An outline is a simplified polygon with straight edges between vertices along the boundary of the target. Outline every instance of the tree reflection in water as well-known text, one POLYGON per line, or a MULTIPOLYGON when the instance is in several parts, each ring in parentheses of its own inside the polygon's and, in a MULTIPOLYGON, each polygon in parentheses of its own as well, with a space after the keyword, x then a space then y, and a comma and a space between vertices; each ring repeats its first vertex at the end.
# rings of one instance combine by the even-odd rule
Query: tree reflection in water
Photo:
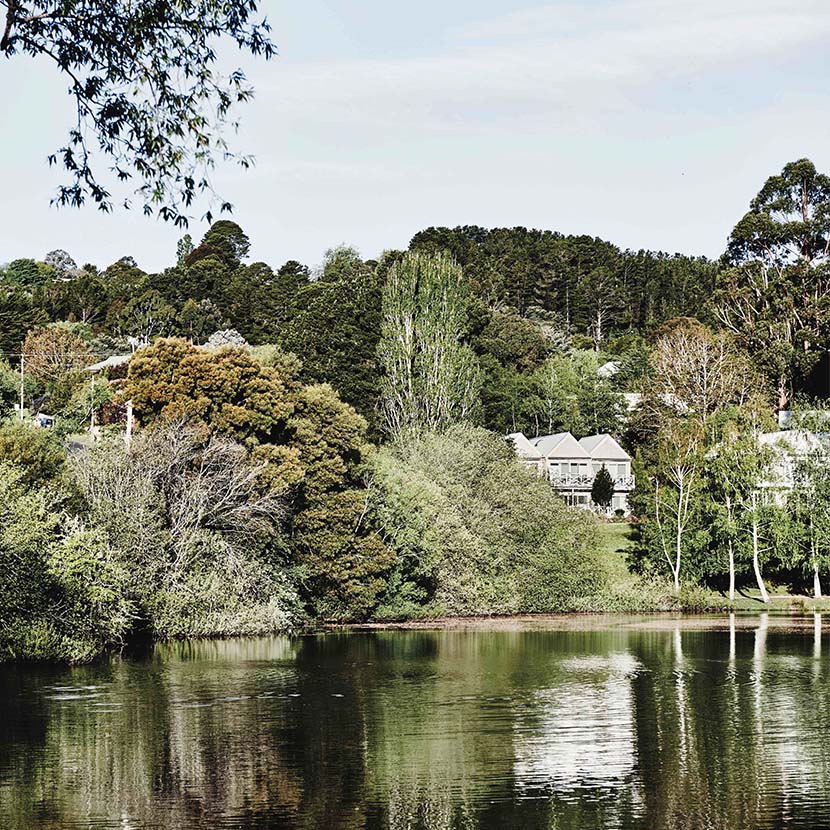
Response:
POLYGON ((764 615, 748 622, 731 616, 710 628, 694 622, 665 620, 556 623, 469 630, 356 632, 305 637, 173 644, 156 647, 149 657, 72 669, 8 666, 0 670, 0 826, 11 830, 41 828, 337 828, 454 830, 458 828, 735 828, 814 827, 824 822, 830 798, 830 768, 823 740, 830 727, 830 676, 823 660, 821 615, 797 623, 764 615))

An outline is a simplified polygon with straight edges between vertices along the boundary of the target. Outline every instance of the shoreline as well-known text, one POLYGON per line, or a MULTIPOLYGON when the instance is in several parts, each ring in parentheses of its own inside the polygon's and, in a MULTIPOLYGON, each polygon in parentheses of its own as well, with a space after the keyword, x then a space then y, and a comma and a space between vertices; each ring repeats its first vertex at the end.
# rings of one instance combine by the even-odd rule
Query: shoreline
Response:
POLYGON ((687 630, 720 630, 733 628, 755 630, 764 619, 768 628, 792 630, 814 629, 817 615, 827 615, 826 625, 830 628, 830 611, 792 610, 781 608, 698 613, 673 611, 626 613, 606 613, 576 612, 557 614, 529 614, 471 617, 443 617, 415 620, 357 623, 326 623, 317 628, 315 633, 343 632, 404 631, 557 631, 606 630, 617 628, 621 630, 660 630, 680 628, 687 630))

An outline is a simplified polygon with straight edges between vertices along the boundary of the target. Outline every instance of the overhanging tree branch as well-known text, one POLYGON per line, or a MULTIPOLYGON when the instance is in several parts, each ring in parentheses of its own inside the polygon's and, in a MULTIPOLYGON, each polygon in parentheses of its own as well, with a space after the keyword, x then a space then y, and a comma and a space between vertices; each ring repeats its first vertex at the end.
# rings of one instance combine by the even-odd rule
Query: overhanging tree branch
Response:
POLYGON ((18 53, 48 57, 72 82, 68 93, 75 99, 78 118, 65 145, 49 156, 50 163, 63 165, 70 179, 58 188, 55 203, 79 207, 89 199, 106 212, 114 207, 109 178, 119 182, 134 181, 133 195, 138 197, 143 211, 186 226, 188 210, 200 196, 209 196, 208 219, 217 203, 220 211, 231 208, 214 190, 209 174, 219 160, 230 160, 249 168, 253 159, 230 150, 225 134, 239 125, 229 118, 233 106, 251 99, 253 92, 240 69, 224 74, 217 68, 216 41, 229 37, 250 54, 270 59, 275 53, 267 20, 256 21, 256 0, 65 0, 57 6, 54 0, 4 0, 6 12, 0 52, 10 57, 18 53))

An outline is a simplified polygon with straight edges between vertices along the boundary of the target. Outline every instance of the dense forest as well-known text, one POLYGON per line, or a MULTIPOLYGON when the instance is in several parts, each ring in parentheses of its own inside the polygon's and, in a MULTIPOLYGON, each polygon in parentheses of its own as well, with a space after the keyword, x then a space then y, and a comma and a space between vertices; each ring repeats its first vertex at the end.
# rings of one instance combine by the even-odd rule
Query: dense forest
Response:
POLYGON ((591 607, 614 601, 596 557, 596 522, 566 506, 548 485, 520 466, 503 434, 613 433, 636 458, 638 487, 633 497, 639 541, 632 564, 644 586, 667 578, 678 598, 685 583, 721 587, 756 578, 763 592, 762 565, 794 583, 830 564, 819 513, 802 509, 825 486, 817 459, 800 471, 799 492, 783 506, 757 496, 770 461, 752 449, 776 410, 799 405, 817 390, 830 335, 830 181, 802 159, 769 179, 733 230, 722 259, 622 250, 602 239, 526 229, 430 228, 415 234, 408 248, 365 261, 353 248, 333 248, 317 269, 292 260, 278 266, 249 261, 250 241, 239 224, 217 220, 197 244, 186 234, 160 274, 142 271, 139 251, 109 265, 77 264, 65 250, 0 266, 0 559, 0 649, 4 655, 85 659, 142 631, 161 637, 248 633, 295 627, 315 620, 396 619, 422 615, 509 613, 591 607), (50 416, 51 430, 32 425, 36 414, 50 416), (134 414, 135 428, 124 441, 127 420, 134 414))
MULTIPOLYGON (((88 263, 79 268, 65 251, 52 251, 42 261, 19 259, 0 269, 0 348, 14 364, 28 332, 51 324, 62 323, 85 342, 76 348, 98 359, 130 351, 129 341, 145 343, 162 336, 178 336, 203 345, 214 332, 234 328, 249 345, 275 344, 301 358, 303 379, 328 382, 376 428, 376 406, 381 373, 377 355, 381 316, 381 294, 389 269, 403 254, 389 250, 377 261, 365 261, 351 248, 332 249, 317 272, 293 260, 275 269, 263 262, 245 263, 250 244, 242 228, 227 219, 214 224, 196 247, 187 235, 179 243, 175 263, 157 275, 143 272, 131 255, 102 269, 88 263)), ((553 430, 544 366, 550 356, 574 350, 587 353, 571 369, 581 388, 583 373, 592 374, 590 353, 626 357, 633 372, 645 348, 644 337, 669 318, 708 314, 700 300, 712 293, 717 266, 701 258, 623 251, 602 240, 515 228, 499 230, 468 227, 453 229, 432 228, 415 235, 410 251, 448 251, 462 268, 471 293, 462 335, 480 358, 484 379, 477 421, 499 432, 546 421, 553 430)))

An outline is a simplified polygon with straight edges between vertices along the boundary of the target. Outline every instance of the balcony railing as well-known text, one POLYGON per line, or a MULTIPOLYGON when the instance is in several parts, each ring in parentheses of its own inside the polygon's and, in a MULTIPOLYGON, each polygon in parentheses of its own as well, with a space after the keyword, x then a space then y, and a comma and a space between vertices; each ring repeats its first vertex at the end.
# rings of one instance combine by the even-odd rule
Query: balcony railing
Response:
MULTIPOLYGON (((550 474, 549 479, 552 486, 558 489, 591 489, 595 478, 594 474, 550 474)), ((631 475, 614 478, 614 489, 618 491, 627 491, 633 489, 635 484, 635 477, 631 475)))
POLYGON ((550 474, 550 483, 557 488, 591 488, 595 476, 582 474, 550 474))

